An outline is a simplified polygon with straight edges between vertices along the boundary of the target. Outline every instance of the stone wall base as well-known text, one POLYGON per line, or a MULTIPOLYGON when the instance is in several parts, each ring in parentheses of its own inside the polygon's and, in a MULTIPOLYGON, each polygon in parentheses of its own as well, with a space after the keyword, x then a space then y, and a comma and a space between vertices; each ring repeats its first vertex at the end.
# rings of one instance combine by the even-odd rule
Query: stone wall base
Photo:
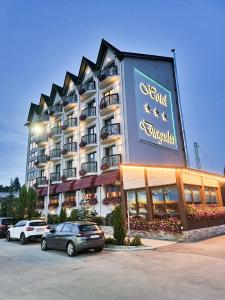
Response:
MULTIPOLYGON (((197 229, 186 231, 180 234, 174 234, 161 231, 159 232, 155 232, 135 231, 131 231, 131 236, 139 235, 141 238, 154 239, 173 241, 180 242, 194 242, 200 240, 206 239, 217 236, 225 234, 225 225, 219 225, 217 226, 209 227, 197 229)), ((113 227, 109 226, 101 226, 105 233, 106 234, 112 236, 113 234, 113 227)))

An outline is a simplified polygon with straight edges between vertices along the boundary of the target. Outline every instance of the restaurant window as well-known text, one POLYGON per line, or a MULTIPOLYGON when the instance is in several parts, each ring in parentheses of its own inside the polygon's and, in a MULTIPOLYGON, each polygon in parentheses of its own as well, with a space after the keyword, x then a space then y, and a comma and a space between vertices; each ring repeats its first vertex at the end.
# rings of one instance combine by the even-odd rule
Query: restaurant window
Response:
POLYGON ((153 205, 154 215, 157 216, 161 216, 165 215, 174 216, 179 214, 178 205, 178 195, 177 188, 174 186, 167 186, 169 187, 152 188, 151 190, 153 205))
POLYGON ((194 204, 196 205, 201 204, 201 200, 200 189, 202 187, 196 186, 192 186, 186 185, 185 184, 184 189, 185 200, 187 204, 194 204))
POLYGON ((86 188, 88 189, 84 189, 84 199, 87 200, 94 199, 92 198, 96 197, 96 188, 86 188))
POLYGON ((205 198, 206 204, 217 204, 218 202, 217 196, 217 192, 216 188, 213 188, 205 187, 205 198))
POLYGON ((130 217, 131 216, 135 216, 133 215, 141 216, 145 218, 146 218, 147 214, 147 200, 146 193, 145 189, 142 189, 138 190, 133 190, 127 191, 127 202, 129 206, 130 217))
POLYGON ((65 195, 65 202, 67 202, 68 204, 72 204, 71 205, 76 207, 76 192, 66 192, 65 195))
POLYGON ((106 193, 106 198, 109 198, 120 197, 120 186, 117 186, 109 185, 105 187, 106 193))

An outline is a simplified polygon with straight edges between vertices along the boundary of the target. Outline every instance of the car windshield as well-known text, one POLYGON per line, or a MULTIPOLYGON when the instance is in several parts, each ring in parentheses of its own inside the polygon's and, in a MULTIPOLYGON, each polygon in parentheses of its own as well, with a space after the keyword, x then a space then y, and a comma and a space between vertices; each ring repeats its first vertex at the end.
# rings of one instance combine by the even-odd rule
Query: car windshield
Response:
POLYGON ((46 222, 42 221, 33 221, 35 222, 31 222, 30 221, 29 226, 46 226, 47 225, 46 222))
POLYGON ((80 232, 97 231, 100 229, 97 225, 93 224, 87 224, 85 225, 80 225, 79 228, 80 232))
POLYGON ((15 220, 11 219, 2 219, 2 221, 0 223, 3 225, 11 225, 15 224, 15 220))

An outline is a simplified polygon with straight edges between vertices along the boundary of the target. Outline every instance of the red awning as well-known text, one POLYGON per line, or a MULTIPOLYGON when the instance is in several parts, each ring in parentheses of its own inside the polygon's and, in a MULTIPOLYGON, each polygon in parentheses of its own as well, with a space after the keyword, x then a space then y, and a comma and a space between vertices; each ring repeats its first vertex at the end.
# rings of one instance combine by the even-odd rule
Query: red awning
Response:
POLYGON ((47 192, 48 188, 46 187, 45 187, 41 188, 40 196, 41 195, 42 196, 46 196, 47 194, 47 192))
POLYGON ((94 176, 89 176, 81 178, 78 180, 76 182, 73 186, 73 190, 76 190, 88 188, 95 187, 95 181, 97 176, 96 175, 94 176))
POLYGON ((97 186, 104 185, 109 185, 113 184, 117 181, 119 180, 120 176, 119 170, 114 170, 112 171, 104 172, 98 176, 95 182, 96 187, 97 186))
POLYGON ((70 191, 71 191, 75 190, 73 189, 74 185, 76 182, 76 180, 69 180, 71 181, 67 181, 62 183, 58 185, 56 189, 56 193, 62 193, 70 191))
POLYGON ((61 184, 53 184, 55 185, 51 185, 50 188, 49 194, 56 194, 56 191, 57 187, 61 184))

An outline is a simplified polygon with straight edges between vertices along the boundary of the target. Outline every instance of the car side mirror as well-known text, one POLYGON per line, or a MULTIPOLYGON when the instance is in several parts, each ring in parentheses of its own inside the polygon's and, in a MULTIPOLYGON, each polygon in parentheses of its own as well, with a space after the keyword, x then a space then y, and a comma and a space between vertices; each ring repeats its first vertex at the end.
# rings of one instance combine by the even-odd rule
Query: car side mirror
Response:
POLYGON ((50 233, 55 233, 55 229, 54 228, 50 230, 50 233))

